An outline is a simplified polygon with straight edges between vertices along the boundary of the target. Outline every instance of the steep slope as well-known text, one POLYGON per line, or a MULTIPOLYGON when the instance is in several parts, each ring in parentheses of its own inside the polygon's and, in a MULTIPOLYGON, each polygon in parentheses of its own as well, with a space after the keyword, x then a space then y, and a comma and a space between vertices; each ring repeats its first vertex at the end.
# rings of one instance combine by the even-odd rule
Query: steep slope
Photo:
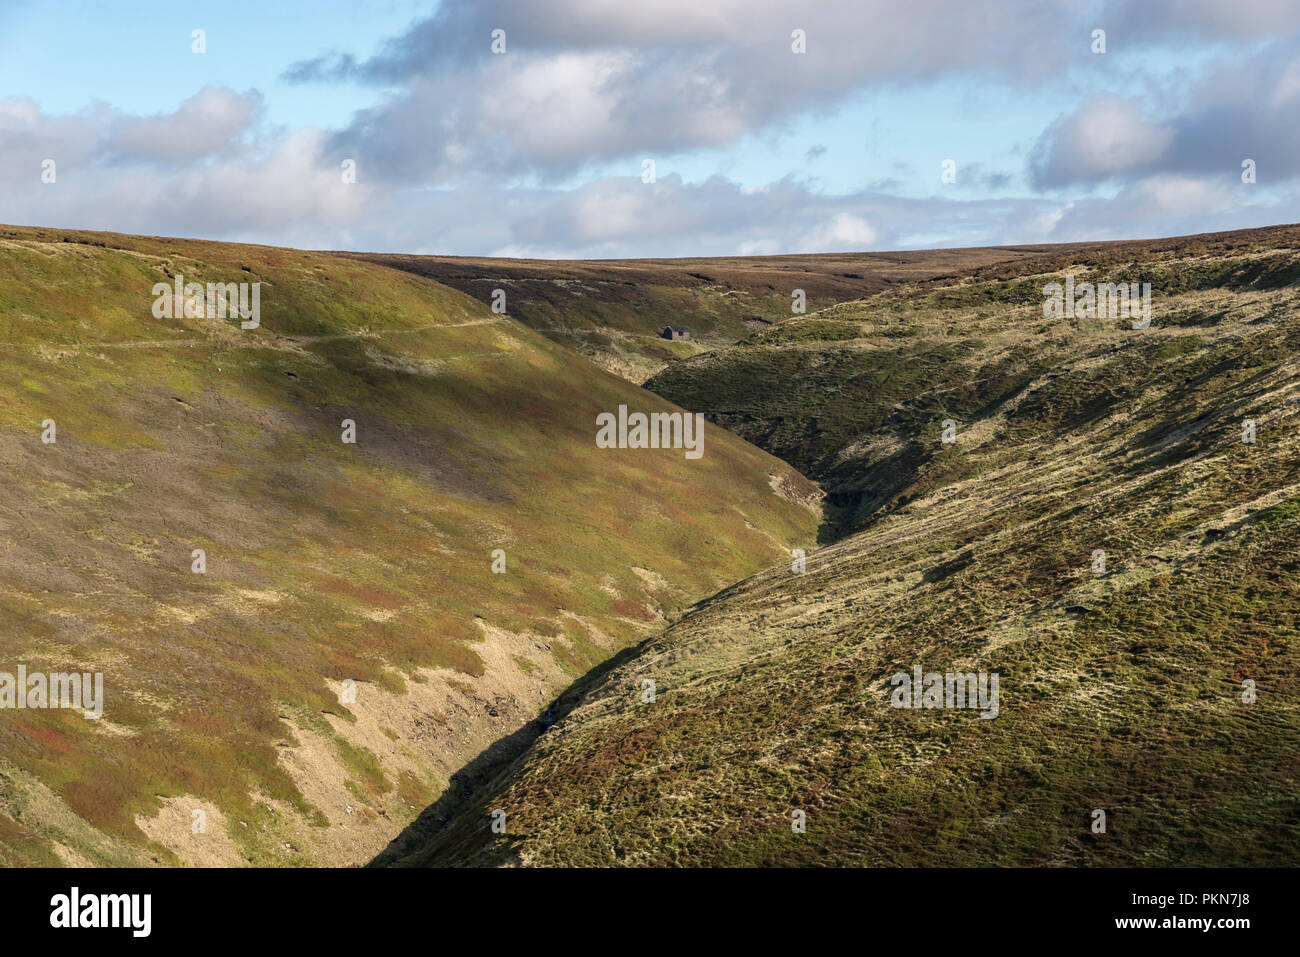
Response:
POLYGON ((342 254, 416 273, 465 292, 490 305, 495 289, 503 290, 509 315, 620 375, 639 384, 671 362, 735 342, 757 329, 790 317, 794 290, 803 289, 808 311, 876 293, 895 283, 952 275, 966 269, 1057 253, 1064 247, 1026 246, 871 253, 643 260, 559 261, 367 254, 342 254), (659 335, 668 325, 685 326, 692 332, 691 341, 667 341, 659 335))
POLYGON ((769 563, 816 530, 815 490, 785 465, 709 425, 701 459, 677 451, 596 449, 595 415, 624 405, 649 412, 673 408, 444 285, 366 262, 282 249, 39 229, 0 228, 0 583, 0 672, 102 672, 104 716, 92 720, 79 711, 0 708, 0 863, 346 863, 367 860, 445 787, 449 771, 537 715, 557 691, 625 645, 657 630, 692 602, 769 563), (260 327, 244 330, 238 318, 155 318, 153 284, 185 281, 260 283, 260 327), (504 550, 505 573, 493 573, 494 549, 504 550), (196 574, 194 549, 203 549, 206 571, 196 574))
POLYGON ((1300 389, 1297 230, 1290 228, 1239 238, 1173 242, 1012 268, 837 306, 711 356, 676 365, 650 383, 683 401, 710 401, 712 414, 839 488, 843 539, 810 556, 804 574, 781 564, 731 588, 566 694, 556 723, 508 760, 480 761, 467 791, 448 795, 378 859, 378 864, 1298 865, 1300 852, 1300 389), (1152 281, 1155 295, 1150 329, 1120 318, 1044 318, 1042 288, 1064 269, 1084 278, 1152 281), (924 673, 1000 676, 996 718, 968 708, 895 708, 894 675, 924 673), (495 809, 507 812, 503 836, 488 826, 495 809), (953 419, 955 442, 943 442, 943 420, 953 419), (792 828, 794 810, 806 814, 806 833, 792 828))

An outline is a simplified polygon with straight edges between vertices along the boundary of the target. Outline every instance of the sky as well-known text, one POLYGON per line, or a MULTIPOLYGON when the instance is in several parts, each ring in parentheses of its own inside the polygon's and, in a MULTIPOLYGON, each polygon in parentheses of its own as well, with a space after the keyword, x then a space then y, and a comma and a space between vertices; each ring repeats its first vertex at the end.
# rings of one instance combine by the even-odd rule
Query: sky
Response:
POLYGON ((1300 221, 1300 3, 1295 0, 639 0, 220 0, 0 0, 0 222, 333 249, 550 258, 670 257, 856 251, 1156 237, 1300 221))

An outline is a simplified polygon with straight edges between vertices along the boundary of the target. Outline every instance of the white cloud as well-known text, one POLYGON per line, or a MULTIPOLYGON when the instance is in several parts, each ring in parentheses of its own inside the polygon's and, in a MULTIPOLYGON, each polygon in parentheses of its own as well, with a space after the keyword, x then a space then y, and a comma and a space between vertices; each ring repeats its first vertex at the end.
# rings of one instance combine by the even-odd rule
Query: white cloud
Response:
POLYGON ((879 236, 878 232, 862 217, 848 213, 837 213, 823 224, 805 233, 798 242, 797 252, 817 252, 862 251, 873 247, 879 236))
POLYGON ((1300 196, 1293 193, 1274 201, 1267 201, 1240 184, 1222 179, 1178 174, 1158 173, 1138 180, 1121 190, 1112 198, 1083 200, 1070 204, 1048 232, 1048 240, 1095 240, 1151 238, 1248 227, 1300 220, 1300 196))
POLYGON ((394 39, 372 60, 332 55, 291 67, 286 76, 299 81, 352 79, 395 87, 396 92, 357 116, 333 143, 336 151, 365 152, 386 176, 412 184, 456 184, 478 174, 517 175, 523 172, 562 180, 594 162, 722 146, 810 109, 824 110, 872 84, 922 82, 975 70, 991 79, 1043 81, 1068 54, 1068 29, 1078 10, 1069 0, 1046 0, 1012 9, 1002 0, 917 0, 901 6, 892 0, 795 0, 607 4, 584 0, 558 0, 545 4, 508 0, 445 0, 434 15, 394 39), (497 27, 506 31, 507 53, 492 55, 488 37, 497 27), (793 54, 790 35, 796 27, 807 34, 807 53, 793 54))
POLYGON ((231 150, 240 136, 247 132, 263 108, 262 95, 254 90, 242 95, 227 89, 206 87, 184 102, 172 113, 149 117, 115 116, 109 125, 104 149, 113 158, 128 158, 173 163, 209 156, 231 150))

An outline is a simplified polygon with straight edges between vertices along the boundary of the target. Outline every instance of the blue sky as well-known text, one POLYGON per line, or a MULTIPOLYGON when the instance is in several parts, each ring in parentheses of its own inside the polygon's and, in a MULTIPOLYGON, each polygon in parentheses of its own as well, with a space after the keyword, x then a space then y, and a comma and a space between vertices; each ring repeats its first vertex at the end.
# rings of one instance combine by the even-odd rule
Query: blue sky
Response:
POLYGON ((50 113, 73 113, 100 99, 128 112, 144 114, 174 110, 180 100, 206 85, 259 89, 267 95, 267 120, 288 125, 324 125, 345 122, 350 112, 372 102, 373 91, 338 87, 332 90, 299 87, 279 80, 287 63, 343 43, 368 48, 401 31, 433 7, 426 2, 315 0, 298 4, 233 0, 217 3, 192 3, 161 0, 121 0, 117 2, 0 0, 0 95, 29 95, 50 113), (203 57, 192 54, 190 36, 197 27, 207 31, 208 53, 203 57))
POLYGON ((1279 0, 1092 0, 753 3, 749 0, 663 0, 646 6, 596 0, 414 0, 185 3, 0 0, 0 221, 333 248, 551 257, 718 255, 1065 241, 1165 235, 1299 220, 1300 5, 1279 0), (346 159, 357 163, 357 182, 343 184, 339 170, 346 159), (1258 182, 1241 182, 1240 162, 1257 162, 1258 182), (206 54, 191 51, 193 29, 205 30, 206 54), (490 51, 492 30, 505 30, 505 53, 490 51), (656 182, 642 182, 642 160, 655 162, 656 182), (806 53, 791 50, 794 29, 805 31, 806 53), (1106 30, 1106 53, 1092 51, 1097 28, 1106 30), (955 163, 956 182, 941 181, 941 163, 955 163), (58 175, 43 182, 43 164, 52 160, 58 175))

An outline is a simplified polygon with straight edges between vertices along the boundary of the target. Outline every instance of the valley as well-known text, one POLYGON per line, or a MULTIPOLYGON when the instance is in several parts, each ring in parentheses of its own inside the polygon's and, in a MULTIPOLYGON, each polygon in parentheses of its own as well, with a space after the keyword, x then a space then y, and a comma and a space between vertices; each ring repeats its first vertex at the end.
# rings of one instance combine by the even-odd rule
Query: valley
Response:
POLYGON ((0 858, 7 864, 373 866, 845 865, 858 866, 1292 865, 1300 858, 1298 652, 1300 491, 1300 228, 1288 226, 1156 241, 747 259, 554 263, 349 254, 24 227, 0 228, 0 672, 103 675, 96 720, 69 708, 0 709, 0 858), (1107 310, 1049 310, 1053 289, 1149 284, 1150 325, 1107 310), (156 308, 154 289, 259 288, 258 309, 156 308), (664 325, 690 326, 692 340, 658 339, 664 325), (809 311, 789 313, 799 288, 809 311))
POLYGON ((1073 250, 974 270, 959 278, 917 282, 787 320, 722 349, 668 365, 646 387, 725 426, 818 479, 829 495, 821 547, 801 563, 779 563, 726 589, 562 695, 554 724, 470 764, 460 793, 447 795, 374 862, 379 865, 670 866, 1293 866, 1300 855, 1295 795, 1300 774, 1300 589, 1295 580, 1300 543, 1299 230, 1284 228, 1073 250), (1151 281, 1151 327, 1134 329, 1130 318, 1044 318, 1044 288, 1069 276, 1096 282, 1151 281), (998 711, 898 707, 890 677, 915 671, 1000 678, 998 711), (490 808, 510 815, 504 834, 485 827, 490 808))

